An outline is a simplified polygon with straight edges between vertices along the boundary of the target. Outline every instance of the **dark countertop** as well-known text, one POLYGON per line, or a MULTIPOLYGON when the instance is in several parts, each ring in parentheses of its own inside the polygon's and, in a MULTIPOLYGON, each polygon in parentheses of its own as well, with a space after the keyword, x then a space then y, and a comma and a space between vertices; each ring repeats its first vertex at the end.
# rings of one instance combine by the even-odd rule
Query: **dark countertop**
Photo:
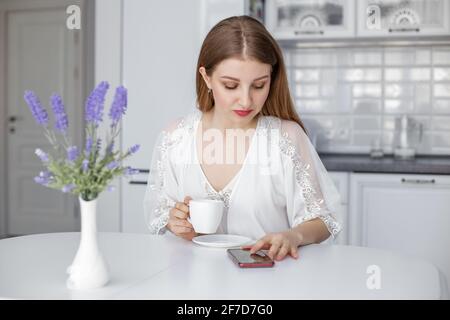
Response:
POLYGON ((339 154, 321 153, 319 155, 324 165, 328 171, 360 172, 375 173, 399 173, 422 174, 441 174, 450 175, 450 156, 417 156, 413 159, 409 160, 402 160, 396 159, 391 155, 386 155, 381 158, 375 159, 366 154, 339 154))

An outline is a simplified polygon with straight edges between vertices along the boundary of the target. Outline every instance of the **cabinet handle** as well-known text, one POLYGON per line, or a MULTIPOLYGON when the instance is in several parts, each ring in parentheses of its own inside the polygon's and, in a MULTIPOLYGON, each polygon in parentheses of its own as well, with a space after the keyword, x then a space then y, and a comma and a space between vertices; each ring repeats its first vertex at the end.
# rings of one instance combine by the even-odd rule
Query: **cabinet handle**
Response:
POLYGON ((11 117, 10 115, 8 119, 10 123, 13 123, 17 121, 23 120, 23 117, 21 116, 12 115, 11 117))
POLYGON ((145 185, 148 183, 145 181, 138 181, 132 180, 128 182, 130 183, 129 184, 145 185))
POLYGON ((319 34, 323 35, 324 33, 324 31, 322 30, 295 30, 294 33, 295 35, 304 34, 319 34))
POLYGON ((397 28, 389 28, 389 32, 391 33, 396 32, 420 32, 420 28, 419 27, 415 28, 407 28, 403 27, 399 27, 397 28))
MULTIPOLYGON (((147 181, 137 180, 133 180, 129 181, 129 184, 140 185, 146 185, 147 183, 147 181)), ((144 169, 139 168, 135 169, 139 172, 136 173, 141 174, 149 174, 150 170, 148 169, 144 169)))
POLYGON ((431 180, 423 179, 408 179, 402 178, 401 181, 403 183, 423 184, 434 184, 436 182, 435 179, 429 179, 431 180))
POLYGON ((150 172, 149 169, 143 169, 137 168, 138 172, 141 173, 149 173, 150 172))

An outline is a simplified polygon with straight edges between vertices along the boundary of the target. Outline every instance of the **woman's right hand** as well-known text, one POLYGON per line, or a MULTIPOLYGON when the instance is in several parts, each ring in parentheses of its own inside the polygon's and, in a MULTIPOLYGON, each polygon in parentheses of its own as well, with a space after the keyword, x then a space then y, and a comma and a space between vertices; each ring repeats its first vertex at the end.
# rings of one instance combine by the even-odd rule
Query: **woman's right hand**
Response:
POLYGON ((189 216, 189 201, 193 198, 186 196, 183 202, 176 202, 175 206, 169 211, 169 218, 167 226, 168 229, 177 236, 190 241, 197 235, 194 230, 192 224, 187 220, 189 216))

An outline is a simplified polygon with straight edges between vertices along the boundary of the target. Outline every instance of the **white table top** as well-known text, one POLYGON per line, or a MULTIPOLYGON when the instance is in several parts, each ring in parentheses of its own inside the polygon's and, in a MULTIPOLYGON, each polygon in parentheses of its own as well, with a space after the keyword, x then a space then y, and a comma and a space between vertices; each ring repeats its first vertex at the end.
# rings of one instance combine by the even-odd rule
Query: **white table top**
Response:
POLYGON ((111 280, 105 287, 88 291, 72 291, 66 288, 66 269, 73 259, 79 244, 79 233, 52 233, 25 236, 0 240, 0 297, 8 299, 204 299, 269 299, 273 300, 284 299, 439 299, 448 297, 446 286, 437 269, 428 262, 382 250, 352 246, 326 245, 311 245, 300 248, 298 260, 288 258, 275 264, 274 268, 240 269, 227 256, 225 249, 204 247, 172 236, 157 236, 141 234, 113 233, 99 233, 99 245, 110 268, 111 280), (378 265, 381 272, 381 289, 368 289, 366 283, 370 275, 366 271, 369 265, 378 265))

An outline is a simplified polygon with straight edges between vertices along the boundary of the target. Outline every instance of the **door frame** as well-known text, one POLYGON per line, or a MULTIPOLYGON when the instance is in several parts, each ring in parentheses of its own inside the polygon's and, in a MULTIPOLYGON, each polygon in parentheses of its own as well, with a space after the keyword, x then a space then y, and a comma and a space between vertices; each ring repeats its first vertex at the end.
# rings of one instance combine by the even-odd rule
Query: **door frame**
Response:
POLYGON ((6 191, 7 186, 6 175, 6 139, 7 135, 6 128, 6 104, 5 87, 6 65, 5 61, 6 45, 6 26, 5 11, 3 8, 3 4, 0 0, 0 48, 5 48, 0 51, 0 182, 0 238, 6 236, 6 228, 7 224, 6 215, 6 191))
MULTIPOLYGON (((82 23, 81 30, 81 36, 82 40, 80 42, 82 54, 80 58, 81 67, 79 71, 79 77, 81 86, 80 91, 83 96, 79 99, 83 104, 88 90, 93 84, 95 80, 94 67, 95 40, 94 36, 95 18, 95 0, 0 0, 0 48, 4 48, 0 52, 0 239, 8 236, 8 217, 7 210, 8 206, 7 191, 8 184, 7 177, 7 141, 8 137, 7 133, 8 123, 6 118, 7 114, 6 105, 7 98, 6 85, 6 67, 7 45, 6 41, 7 31, 7 13, 10 11, 30 9, 51 8, 57 3, 58 7, 76 4, 80 6, 82 23)), ((84 141, 84 125, 80 128, 81 137, 74 137, 76 141, 84 141)), ((79 123, 84 123, 81 118, 79 123)), ((84 118, 83 111, 81 116, 84 118)))

